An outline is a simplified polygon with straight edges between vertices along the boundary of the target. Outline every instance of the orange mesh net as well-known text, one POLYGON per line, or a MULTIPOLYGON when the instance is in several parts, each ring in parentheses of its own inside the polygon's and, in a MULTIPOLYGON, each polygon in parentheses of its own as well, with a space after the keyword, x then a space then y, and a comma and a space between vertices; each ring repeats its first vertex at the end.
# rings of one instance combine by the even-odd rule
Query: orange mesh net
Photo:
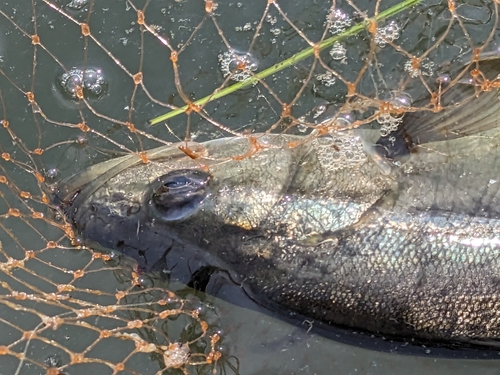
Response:
POLYGON ((221 357, 217 314, 192 297, 180 297, 157 277, 135 274, 133 262, 112 253, 105 255, 79 245, 70 225, 52 211, 49 196, 57 182, 92 164, 131 152, 147 162, 144 150, 177 142, 188 155, 198 156, 181 142, 235 136, 252 138, 248 152, 233 158, 247 158, 264 147, 259 141, 259 133, 295 133, 311 139, 339 130, 369 125, 387 135, 397 128, 406 112, 435 111, 470 101, 481 92, 499 88, 499 80, 484 73, 478 62, 485 56, 495 55, 499 5, 497 1, 391 1, 387 0, 303 1, 259 1, 245 2, 126 0, 103 2, 91 0, 11 0, 0 4, 0 333, 0 361, 3 374, 76 374, 81 372, 146 374, 175 373, 212 373, 235 371, 237 366, 221 357), (466 81, 475 89, 457 103, 447 96, 453 87, 466 81))

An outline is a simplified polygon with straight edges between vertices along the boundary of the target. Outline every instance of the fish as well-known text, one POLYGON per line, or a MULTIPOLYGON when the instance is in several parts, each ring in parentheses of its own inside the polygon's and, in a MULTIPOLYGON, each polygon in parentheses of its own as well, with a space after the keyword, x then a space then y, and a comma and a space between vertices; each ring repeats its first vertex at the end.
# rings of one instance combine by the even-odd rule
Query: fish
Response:
POLYGON ((498 123, 500 104, 496 90, 479 93, 475 84, 463 83, 446 98, 449 108, 437 113, 430 111, 408 114, 397 131, 373 141, 373 129, 344 129, 313 137, 288 134, 256 134, 245 137, 228 137, 200 143, 186 142, 147 150, 147 164, 136 155, 127 155, 98 164, 61 182, 53 202, 74 227, 77 237, 88 246, 118 251, 137 260, 140 270, 152 270, 171 252, 187 257, 199 256, 213 272, 223 271, 253 299, 270 310, 297 314, 310 320, 369 332, 398 339, 413 339, 429 342, 497 347, 500 339, 500 128, 498 123))

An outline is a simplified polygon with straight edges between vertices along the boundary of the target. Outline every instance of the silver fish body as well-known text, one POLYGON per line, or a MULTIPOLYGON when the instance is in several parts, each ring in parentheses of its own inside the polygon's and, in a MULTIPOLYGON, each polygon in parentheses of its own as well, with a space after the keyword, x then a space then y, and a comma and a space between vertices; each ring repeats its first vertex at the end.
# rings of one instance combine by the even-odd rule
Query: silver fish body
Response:
POLYGON ((396 337, 455 342, 493 343, 500 335, 500 132, 495 129, 480 134, 422 145, 401 167, 393 166, 389 175, 376 159, 367 154, 363 138, 351 130, 310 140, 288 135, 257 135, 256 140, 265 147, 255 155, 241 159, 230 157, 244 154, 252 146, 248 138, 232 138, 187 145, 203 156, 194 160, 174 146, 149 151, 147 165, 132 154, 97 165, 66 181, 58 195, 65 213, 79 235, 88 243, 119 250, 137 259, 142 268, 152 268, 171 248, 196 249, 211 265, 227 270, 252 298, 271 308, 295 312, 312 319, 396 337), (205 196, 185 215, 164 217, 154 206, 151 189, 160 182, 171 188, 190 186, 192 179, 170 178, 172 172, 198 170, 208 175, 205 196))

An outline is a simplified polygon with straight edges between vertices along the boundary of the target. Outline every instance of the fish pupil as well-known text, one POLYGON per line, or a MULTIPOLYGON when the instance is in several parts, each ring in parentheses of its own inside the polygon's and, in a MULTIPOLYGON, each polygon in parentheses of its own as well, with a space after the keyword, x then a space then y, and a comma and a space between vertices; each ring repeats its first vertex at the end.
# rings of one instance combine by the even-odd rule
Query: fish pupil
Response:
POLYGON ((175 176, 173 179, 164 183, 164 186, 169 189, 177 189, 185 186, 190 184, 190 180, 184 176, 175 176))

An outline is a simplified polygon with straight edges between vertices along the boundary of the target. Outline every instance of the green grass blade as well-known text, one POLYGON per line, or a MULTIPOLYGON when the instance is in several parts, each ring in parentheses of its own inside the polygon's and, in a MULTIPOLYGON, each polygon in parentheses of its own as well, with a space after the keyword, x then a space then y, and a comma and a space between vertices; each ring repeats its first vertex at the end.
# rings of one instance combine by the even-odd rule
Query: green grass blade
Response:
MULTIPOLYGON (((286 68, 290 67, 303 60, 314 55, 314 47, 310 47, 301 51, 287 59, 280 62, 256 74, 244 81, 239 82, 211 94, 194 102, 198 106, 202 106, 207 103, 225 96, 241 89, 255 84, 261 80, 274 74, 286 68)), ((391 17, 403 11, 420 2, 420 0, 405 0, 400 3, 380 13, 375 17, 359 23, 353 26, 347 30, 341 33, 331 37, 319 43, 318 48, 321 51, 346 38, 357 34, 366 28, 370 21, 375 20, 378 22, 391 17)), ((187 110, 188 106, 184 106, 149 120, 149 125, 155 125, 183 113, 187 110)))

